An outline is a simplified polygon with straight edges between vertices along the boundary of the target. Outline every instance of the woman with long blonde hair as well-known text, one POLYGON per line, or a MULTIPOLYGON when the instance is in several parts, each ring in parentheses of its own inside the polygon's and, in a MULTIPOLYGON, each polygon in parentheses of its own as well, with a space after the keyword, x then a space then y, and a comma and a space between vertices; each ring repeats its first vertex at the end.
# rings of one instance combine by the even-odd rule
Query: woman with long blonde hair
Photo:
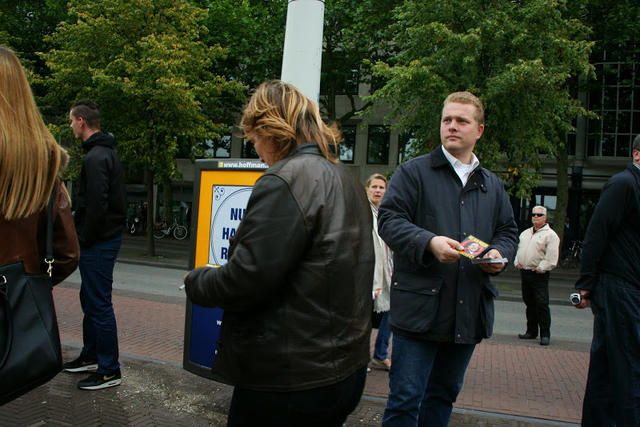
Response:
POLYGON ((44 255, 47 220, 47 205, 51 195, 53 199, 54 245, 53 284, 58 283, 76 269, 79 252, 79 248, 70 208, 70 199, 59 176, 69 159, 66 151, 58 145, 44 123, 36 104, 24 71, 17 56, 8 48, 0 47, 0 231, 4 244, 0 246, 0 265, 22 262, 27 273, 44 273, 44 255))

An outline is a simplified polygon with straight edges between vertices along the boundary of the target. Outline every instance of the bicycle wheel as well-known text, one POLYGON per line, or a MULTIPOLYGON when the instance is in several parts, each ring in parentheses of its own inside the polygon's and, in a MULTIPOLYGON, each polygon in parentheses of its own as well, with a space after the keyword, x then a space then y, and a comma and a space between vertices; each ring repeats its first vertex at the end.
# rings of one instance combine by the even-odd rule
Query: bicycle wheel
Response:
POLYGON ((165 233, 162 229, 158 229, 160 230, 155 230, 153 233, 153 237, 156 239, 160 239, 164 238, 166 234, 165 233))
POLYGON ((173 237, 178 240, 182 240, 185 239, 188 233, 187 228, 183 226, 179 225, 178 225, 174 228, 173 233, 173 237))

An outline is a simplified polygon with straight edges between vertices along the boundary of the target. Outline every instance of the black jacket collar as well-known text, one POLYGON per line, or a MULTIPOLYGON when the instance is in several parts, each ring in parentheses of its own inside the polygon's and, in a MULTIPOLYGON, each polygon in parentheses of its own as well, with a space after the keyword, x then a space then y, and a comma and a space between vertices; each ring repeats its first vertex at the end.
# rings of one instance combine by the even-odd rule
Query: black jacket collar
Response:
POLYGON ((89 151, 93 147, 98 145, 107 147, 112 148, 116 148, 115 138, 112 134, 99 131, 93 134, 82 143, 82 147, 85 152, 89 151))
MULTIPOLYGON (((432 168, 447 167, 450 167, 453 171, 453 167, 442 151, 442 146, 438 146, 436 149, 431 152, 432 168)), ((474 171, 474 175, 480 173, 484 176, 486 173, 485 169, 479 165, 474 171)))

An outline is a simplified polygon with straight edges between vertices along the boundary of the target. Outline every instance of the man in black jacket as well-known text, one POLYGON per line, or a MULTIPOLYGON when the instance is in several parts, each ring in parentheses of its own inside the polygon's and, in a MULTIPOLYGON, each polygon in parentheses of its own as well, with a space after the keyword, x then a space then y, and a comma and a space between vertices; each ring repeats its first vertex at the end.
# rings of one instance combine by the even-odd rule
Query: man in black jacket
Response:
POLYGON ((446 426, 476 344, 492 334, 496 290, 489 280, 489 274, 498 274, 506 265, 503 258, 512 259, 517 245, 517 229, 508 197, 499 178, 480 166, 473 150, 484 129, 484 108, 480 100, 469 92, 457 92, 448 96, 444 103, 440 129, 442 145, 429 154, 418 157, 402 164, 394 174, 379 210, 379 233, 394 253, 394 268, 391 286, 390 324, 394 335, 390 381, 390 391, 382 426, 446 426), (479 256, 496 259, 496 263, 473 264, 469 258, 461 257, 462 243, 471 235, 490 245, 479 256))
POLYGON ((87 378, 78 382, 78 388, 86 390, 96 390, 121 384, 116 322, 111 299, 114 263, 121 244, 126 215, 126 195, 122 170, 113 135, 100 131, 100 116, 96 104, 88 100, 80 100, 70 110, 71 127, 75 137, 83 141, 82 146, 86 154, 82 165, 78 193, 75 200, 75 223, 81 248, 79 266, 82 280, 80 298, 83 311, 83 350, 78 358, 63 365, 66 372, 83 372, 96 371, 87 378))
POLYGON ((585 234, 581 264, 581 275, 575 286, 583 298, 577 308, 584 308, 590 300, 594 316, 594 327, 590 358, 590 363, 582 415, 582 426, 640 426, 640 229, 637 222, 640 217, 640 135, 633 142, 633 162, 623 171, 613 176, 604 187, 585 234))

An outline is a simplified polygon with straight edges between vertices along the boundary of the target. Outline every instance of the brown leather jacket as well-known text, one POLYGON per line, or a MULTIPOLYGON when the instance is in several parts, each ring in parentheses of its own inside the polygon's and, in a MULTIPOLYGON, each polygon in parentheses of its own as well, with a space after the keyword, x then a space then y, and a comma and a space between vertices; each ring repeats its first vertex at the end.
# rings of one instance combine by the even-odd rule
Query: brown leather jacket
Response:
MULTIPOLYGON (((8 221, 0 216, 0 234, 2 241, 0 248, 0 265, 22 261, 26 272, 36 274, 44 273, 47 269, 44 259, 46 242, 47 216, 47 210, 43 209, 40 213, 16 220, 8 221)), ((79 247, 70 207, 70 203, 68 195, 62 184, 62 180, 58 178, 54 186, 53 217, 53 252, 54 258, 52 282, 54 285, 62 281, 74 271, 78 265, 79 247)))
POLYGON ((198 268, 185 278, 187 294, 195 304, 208 307, 215 306, 225 309, 218 350, 213 369, 213 378, 252 390, 281 391, 305 390, 338 383, 365 366, 369 360, 372 309, 371 286, 373 279, 374 255, 371 233, 372 215, 364 188, 344 165, 331 163, 323 157, 316 144, 305 144, 294 149, 290 155, 270 167, 254 186, 242 221, 237 231, 228 263, 221 268, 198 268))

